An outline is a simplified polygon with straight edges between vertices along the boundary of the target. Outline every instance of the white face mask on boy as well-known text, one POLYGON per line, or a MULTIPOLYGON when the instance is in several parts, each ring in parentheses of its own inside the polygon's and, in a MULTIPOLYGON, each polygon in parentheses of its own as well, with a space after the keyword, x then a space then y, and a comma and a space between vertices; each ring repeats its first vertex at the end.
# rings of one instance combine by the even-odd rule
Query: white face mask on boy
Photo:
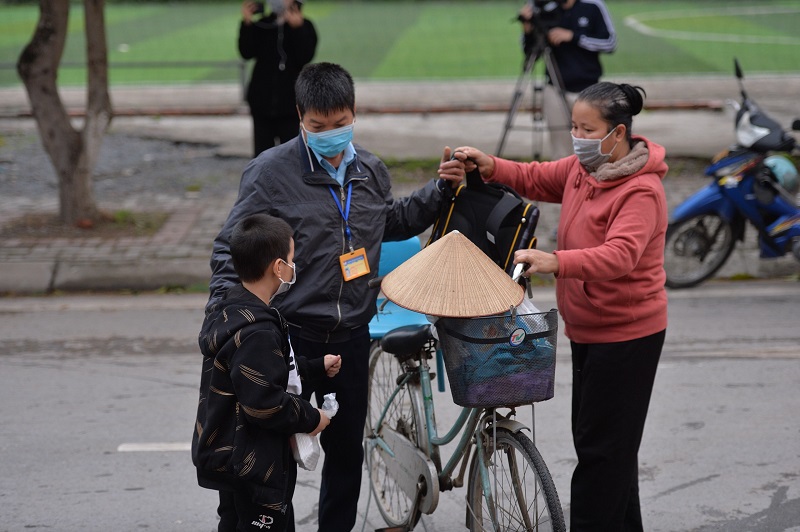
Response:
POLYGON ((282 262, 291 268, 293 273, 291 281, 285 281, 279 277, 281 284, 273 295, 270 299, 270 302, 277 296, 286 292, 287 292, 296 281, 296 272, 295 265, 291 265, 282 259, 278 259, 282 262))

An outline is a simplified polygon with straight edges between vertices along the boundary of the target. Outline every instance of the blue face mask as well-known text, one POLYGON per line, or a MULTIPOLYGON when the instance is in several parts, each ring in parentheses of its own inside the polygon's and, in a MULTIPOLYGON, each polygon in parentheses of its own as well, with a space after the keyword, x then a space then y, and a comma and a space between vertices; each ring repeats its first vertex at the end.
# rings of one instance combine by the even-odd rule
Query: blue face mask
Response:
POLYGON ((306 133, 307 143, 310 148, 323 157, 333 157, 344 151, 344 149, 352 142, 354 124, 350 124, 336 129, 317 133, 306 130, 301 121, 301 126, 306 133))

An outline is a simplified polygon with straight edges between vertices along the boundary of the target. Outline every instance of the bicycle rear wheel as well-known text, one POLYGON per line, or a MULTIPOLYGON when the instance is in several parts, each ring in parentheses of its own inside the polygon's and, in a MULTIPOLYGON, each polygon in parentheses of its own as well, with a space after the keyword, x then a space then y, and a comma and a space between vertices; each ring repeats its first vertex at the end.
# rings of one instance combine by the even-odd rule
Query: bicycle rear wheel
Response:
POLYGON ((492 520, 492 512, 496 515, 498 530, 511 531, 564 532, 566 528, 563 514, 553 480, 545 463, 532 441, 526 435, 497 427, 495 444, 491 438, 485 438, 483 459, 488 471, 494 509, 490 508, 483 493, 478 454, 473 458, 470 470, 467 500, 467 526, 473 532, 495 530, 492 520))
POLYGON ((368 404, 368 412, 365 425, 365 436, 370 436, 382 412, 384 406, 395 386, 395 380, 403 371, 397 359, 390 354, 386 353, 381 349, 379 340, 372 340, 369 357, 368 404))
MULTIPOLYGON (((385 427, 390 428, 409 440, 416 445, 426 439, 421 393, 418 385, 403 385, 390 404, 389 400, 397 387, 396 381, 405 371, 394 356, 381 350, 379 343, 375 342, 371 348, 369 370, 369 397, 366 433, 368 438, 373 434, 381 436, 385 427), (377 425, 385 407, 386 413, 382 423, 377 425)), ((371 489, 378 504, 379 511, 388 525, 398 527, 406 525, 415 525, 422 516, 419 510, 413 511, 414 502, 391 474, 389 467, 384 461, 385 455, 378 446, 371 445, 367 439, 367 463, 371 489)))

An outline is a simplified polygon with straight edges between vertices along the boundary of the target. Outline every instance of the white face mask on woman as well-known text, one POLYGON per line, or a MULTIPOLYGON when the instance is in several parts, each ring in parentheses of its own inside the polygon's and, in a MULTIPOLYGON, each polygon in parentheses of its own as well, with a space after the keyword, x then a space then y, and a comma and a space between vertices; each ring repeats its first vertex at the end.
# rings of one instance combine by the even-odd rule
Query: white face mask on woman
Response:
POLYGON ((572 135, 573 149, 580 162, 586 167, 595 169, 609 160, 619 142, 615 143, 614 148, 607 154, 602 153, 601 143, 609 137, 616 130, 616 126, 606 136, 601 139, 594 139, 578 138, 572 135))
POLYGON ((284 293, 290 289, 292 285, 296 282, 296 272, 295 265, 291 265, 282 259, 278 259, 282 262, 291 268, 293 273, 291 281, 285 281, 279 277, 281 284, 273 295, 270 299, 270 302, 277 296, 284 293))

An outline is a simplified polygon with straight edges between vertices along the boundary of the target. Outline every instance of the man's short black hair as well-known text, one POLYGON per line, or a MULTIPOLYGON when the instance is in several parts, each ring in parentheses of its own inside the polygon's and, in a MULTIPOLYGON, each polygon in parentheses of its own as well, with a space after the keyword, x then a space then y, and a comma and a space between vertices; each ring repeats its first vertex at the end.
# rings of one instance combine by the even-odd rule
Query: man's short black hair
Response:
POLYGON ((337 64, 324 62, 305 65, 296 81, 295 90, 297 107, 302 117, 308 110, 321 113, 326 116, 338 111, 349 110, 355 113, 355 91, 352 77, 344 68, 337 64))
POLYGON ((276 259, 287 260, 290 249, 290 243, 294 232, 284 220, 262 213, 248 216, 239 221, 232 231, 230 241, 230 249, 233 265, 237 275, 242 282, 256 282, 263 278, 268 267, 276 259))

